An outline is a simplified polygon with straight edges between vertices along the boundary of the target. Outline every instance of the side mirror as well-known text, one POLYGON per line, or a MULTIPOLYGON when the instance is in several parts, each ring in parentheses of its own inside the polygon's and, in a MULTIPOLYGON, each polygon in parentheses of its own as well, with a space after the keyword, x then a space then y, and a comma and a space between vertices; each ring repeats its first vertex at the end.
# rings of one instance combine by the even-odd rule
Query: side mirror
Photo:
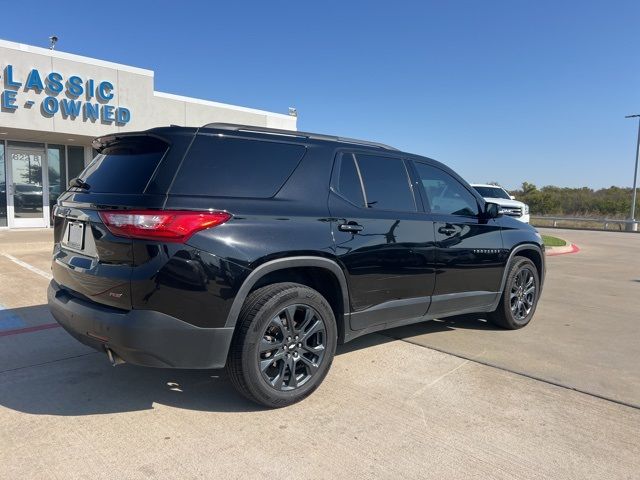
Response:
POLYGON ((69 181, 69 187, 74 187, 89 190, 90 186, 85 182, 78 177, 74 178, 69 181))
POLYGON ((510 199, 512 200, 516 200, 516 197, 512 195, 510 195, 510 199))
POLYGON ((502 216, 502 210, 500 206, 498 204, 490 202, 486 202, 485 204, 484 211, 484 217, 487 218, 496 218, 502 216))

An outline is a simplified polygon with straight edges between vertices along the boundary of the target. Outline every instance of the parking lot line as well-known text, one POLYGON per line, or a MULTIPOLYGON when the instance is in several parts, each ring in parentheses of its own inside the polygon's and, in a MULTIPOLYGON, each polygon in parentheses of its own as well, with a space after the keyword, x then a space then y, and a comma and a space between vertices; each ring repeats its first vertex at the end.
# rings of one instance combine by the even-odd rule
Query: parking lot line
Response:
POLYGON ((51 323, 29 327, 22 328, 2 331, 0 331, 0 337, 2 337, 21 334, 28 333, 60 327, 59 323, 51 323))
POLYGON ((35 273, 49 280, 53 278, 51 274, 29 264, 17 258, 12 255, 5 252, 0 252, 1 255, 10 260, 18 265, 35 273))
MULTIPOLYGON (((459 365, 451 371, 446 373, 444 377, 463 366, 469 362, 474 362, 482 365, 500 370, 565 389, 570 390, 589 396, 614 403, 640 411, 640 403, 630 402, 613 398, 613 397, 597 393, 571 385, 567 383, 546 378, 520 370, 499 365, 495 363, 481 359, 482 354, 471 357, 465 355, 454 351, 441 348, 431 345, 423 345, 408 338, 397 337, 389 334, 382 333, 390 338, 426 348, 459 358, 468 361, 459 365)), ((416 392, 416 394, 429 387, 429 384, 416 392)), ((436 382, 442 379, 438 378, 436 382)))

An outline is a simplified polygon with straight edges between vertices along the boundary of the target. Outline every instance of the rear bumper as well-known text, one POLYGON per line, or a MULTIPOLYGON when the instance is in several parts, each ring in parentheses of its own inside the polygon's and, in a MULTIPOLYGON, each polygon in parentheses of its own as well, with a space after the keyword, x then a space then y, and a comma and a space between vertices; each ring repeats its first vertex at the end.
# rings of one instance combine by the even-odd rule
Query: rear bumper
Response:
POLYGON ((136 365, 156 367, 207 369, 224 367, 234 328, 203 328, 197 327, 170 316, 156 311, 138 310, 125 311, 82 300, 72 296, 52 280, 48 289, 48 302, 51 313, 59 324, 79 341, 99 351, 105 351, 109 348, 125 361, 136 365))

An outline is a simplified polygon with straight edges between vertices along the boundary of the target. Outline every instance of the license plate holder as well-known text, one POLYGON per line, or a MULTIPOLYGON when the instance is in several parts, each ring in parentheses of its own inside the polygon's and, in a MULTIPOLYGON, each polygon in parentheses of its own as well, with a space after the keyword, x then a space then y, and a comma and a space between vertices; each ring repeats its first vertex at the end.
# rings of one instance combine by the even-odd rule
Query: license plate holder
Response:
POLYGON ((84 223, 80 222, 70 222, 68 225, 66 238, 65 245, 71 248, 78 250, 82 250, 84 246, 84 233, 85 227, 84 223))

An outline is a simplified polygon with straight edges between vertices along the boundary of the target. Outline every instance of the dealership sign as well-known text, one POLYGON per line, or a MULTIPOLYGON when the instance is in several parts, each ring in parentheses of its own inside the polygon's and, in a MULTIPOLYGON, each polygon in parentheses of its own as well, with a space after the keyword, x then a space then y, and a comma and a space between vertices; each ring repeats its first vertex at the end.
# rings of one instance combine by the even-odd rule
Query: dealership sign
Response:
POLYGON ((39 107, 41 114, 46 117, 62 116, 64 118, 81 118, 85 121, 101 121, 102 123, 124 125, 131 121, 131 112, 126 107, 110 105, 114 97, 114 86, 110 81, 85 78, 75 75, 65 77, 58 72, 42 73, 37 69, 33 68, 25 78, 18 78, 14 74, 13 65, 6 65, 2 73, 3 81, 0 87, 0 105, 3 112, 13 112, 22 107, 31 108, 35 102, 31 100, 21 103, 20 96, 21 92, 34 92, 42 97, 39 107))

